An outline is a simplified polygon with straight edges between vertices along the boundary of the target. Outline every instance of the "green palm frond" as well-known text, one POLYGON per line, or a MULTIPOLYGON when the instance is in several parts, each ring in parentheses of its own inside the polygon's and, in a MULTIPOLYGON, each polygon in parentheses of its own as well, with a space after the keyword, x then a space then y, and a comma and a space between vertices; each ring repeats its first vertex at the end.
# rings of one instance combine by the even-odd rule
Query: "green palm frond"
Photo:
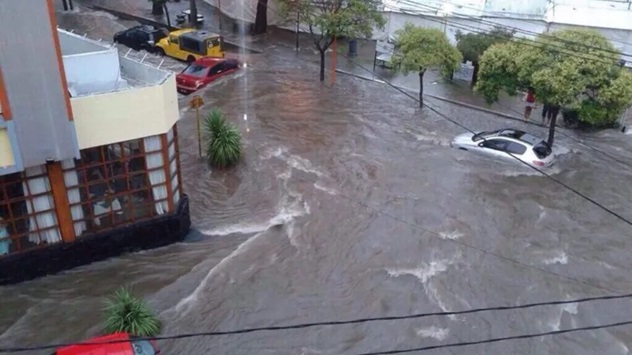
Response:
POLYGON ((205 128, 208 141, 207 146, 207 156, 209 163, 213 166, 220 168, 225 168, 236 164, 242 156, 241 136, 239 130, 231 124, 227 122, 219 110, 215 109, 210 112, 205 119, 205 128))
POLYGON ((135 336, 157 336, 160 332, 161 324, 159 320, 153 313, 142 299, 135 297, 126 288, 121 288, 111 299, 106 300, 105 315, 105 332, 108 334, 119 332, 125 332, 135 336))

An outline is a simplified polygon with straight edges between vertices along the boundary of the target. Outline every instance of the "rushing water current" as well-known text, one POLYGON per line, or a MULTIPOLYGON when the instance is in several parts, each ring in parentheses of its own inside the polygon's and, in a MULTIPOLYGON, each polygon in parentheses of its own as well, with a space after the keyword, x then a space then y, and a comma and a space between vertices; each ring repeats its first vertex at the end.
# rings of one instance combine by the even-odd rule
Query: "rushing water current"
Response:
MULTIPOLYGON (((291 49, 271 46, 265 55, 250 54, 247 69, 204 90, 205 109, 221 108, 243 133, 244 159, 234 170, 213 171, 197 157, 194 116, 186 105, 188 98, 181 97, 180 146, 185 191, 190 196, 193 225, 206 236, 201 240, 118 257, 60 274, 17 285, 0 288, 0 345, 5 346, 81 340, 100 331, 103 299, 124 284, 146 298, 164 322, 164 334, 220 330, 452 310, 568 299, 632 291, 632 228, 554 182, 525 167, 510 162, 500 163, 449 148, 449 140, 463 130, 428 110, 418 110, 414 101, 380 84, 339 76, 335 88, 319 84, 316 64, 296 57, 291 49)), ((630 301, 622 300, 400 321, 394 321, 159 342, 165 354, 351 354, 549 331, 632 319, 630 301)), ((558 162, 548 173, 624 216, 631 219, 632 169, 565 137, 558 136, 558 162)), ((632 342, 632 328, 619 328, 429 352, 435 354, 626 354, 632 342)), ((534 129, 519 123, 438 101, 428 101, 432 106, 476 131, 507 127, 534 129)), ((578 140, 627 161, 632 145, 627 137, 612 131, 582 136, 567 132, 578 140)))

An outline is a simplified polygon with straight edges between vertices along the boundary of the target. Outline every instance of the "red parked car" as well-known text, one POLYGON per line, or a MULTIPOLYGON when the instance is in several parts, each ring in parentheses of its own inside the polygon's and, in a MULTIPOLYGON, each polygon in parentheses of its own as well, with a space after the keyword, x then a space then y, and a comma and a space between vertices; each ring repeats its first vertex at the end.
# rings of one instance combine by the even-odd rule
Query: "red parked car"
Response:
POLYGON ((206 57, 202 57, 189 65, 180 73, 176 75, 177 91, 183 94, 189 94, 201 88, 223 76, 236 71, 239 69, 239 64, 237 60, 233 59, 206 57))
POLYGON ((153 341, 141 340, 132 339, 128 333, 117 333, 106 336, 94 337, 84 342, 92 345, 73 345, 57 349, 52 355, 159 355, 161 353, 157 346, 153 341), (103 344, 92 344, 94 343, 105 343, 103 344), (112 341, 122 341, 115 343, 112 341))

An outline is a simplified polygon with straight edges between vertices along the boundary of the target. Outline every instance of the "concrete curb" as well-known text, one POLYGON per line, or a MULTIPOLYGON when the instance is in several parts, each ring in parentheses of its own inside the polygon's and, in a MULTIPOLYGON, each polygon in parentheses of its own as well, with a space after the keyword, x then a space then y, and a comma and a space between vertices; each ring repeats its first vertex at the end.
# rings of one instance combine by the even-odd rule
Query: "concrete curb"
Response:
MULTIPOLYGON (((515 116, 494 110, 485 108, 480 106, 474 105, 451 99, 436 95, 430 94, 424 94, 425 96, 468 108, 499 116, 504 118, 523 121, 524 120, 515 116)), ((382 80, 375 78, 354 73, 341 69, 336 69, 336 72, 346 75, 352 76, 361 79, 378 83, 382 84, 386 84, 386 82, 382 80)), ((412 92, 413 91, 405 87, 395 86, 404 91, 412 92)))

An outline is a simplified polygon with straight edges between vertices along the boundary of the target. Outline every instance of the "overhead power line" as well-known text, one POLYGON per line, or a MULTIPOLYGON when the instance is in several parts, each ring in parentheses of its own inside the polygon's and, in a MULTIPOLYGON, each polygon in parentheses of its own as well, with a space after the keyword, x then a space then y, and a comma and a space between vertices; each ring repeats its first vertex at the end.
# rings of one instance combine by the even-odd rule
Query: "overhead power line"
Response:
POLYGON ((618 327, 628 325, 632 325, 632 321, 626 321, 622 322, 613 323, 582 327, 546 332, 503 337, 486 339, 482 340, 474 341, 453 343, 438 345, 413 348, 363 353, 357 355, 386 355, 407 353, 449 348, 460 347, 475 345, 488 344, 506 341, 528 339, 540 337, 558 335, 576 332, 603 329, 618 327))
MULTIPOLYGON (((480 308, 458 311, 447 311, 428 313, 421 313, 398 316, 394 316, 363 318, 339 321, 330 321, 305 323, 283 326, 274 326, 250 328, 228 331, 201 332, 162 336, 150 337, 136 337, 133 339, 142 340, 172 340, 201 337, 211 337, 244 334, 267 331, 277 331, 302 329, 315 327, 348 325, 381 321, 392 321, 416 319, 431 317, 463 315, 485 312, 515 310, 539 307, 571 304, 610 300, 625 299, 632 298, 632 294, 627 294, 623 295, 615 295, 584 298, 562 301, 552 301, 510 306, 501 306, 480 308)), ((79 344, 87 346, 120 343, 125 343, 130 340, 119 340, 114 340, 98 342, 62 343, 25 347, 20 347, 0 348, 0 353, 12 353, 59 348, 79 344)))

